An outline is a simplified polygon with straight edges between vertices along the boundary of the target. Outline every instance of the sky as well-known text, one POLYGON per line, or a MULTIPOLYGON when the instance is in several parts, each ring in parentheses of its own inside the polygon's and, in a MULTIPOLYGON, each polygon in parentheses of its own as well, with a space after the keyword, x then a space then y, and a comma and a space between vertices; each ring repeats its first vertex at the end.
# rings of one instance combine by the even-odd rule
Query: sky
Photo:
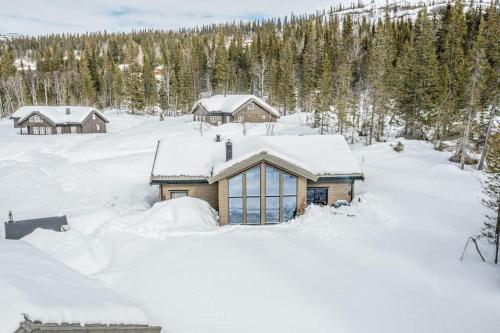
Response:
POLYGON ((237 20, 245 20, 260 19, 270 17, 282 17, 293 12, 298 14, 313 13, 317 10, 326 9, 341 2, 350 4, 352 0, 290 0, 284 1, 262 0, 247 0, 243 1, 217 0, 106 0, 0 0, 0 33, 18 33, 26 35, 41 35, 51 33, 75 32, 82 33, 90 31, 126 31, 151 28, 165 29, 185 27, 193 27, 199 25, 237 20))

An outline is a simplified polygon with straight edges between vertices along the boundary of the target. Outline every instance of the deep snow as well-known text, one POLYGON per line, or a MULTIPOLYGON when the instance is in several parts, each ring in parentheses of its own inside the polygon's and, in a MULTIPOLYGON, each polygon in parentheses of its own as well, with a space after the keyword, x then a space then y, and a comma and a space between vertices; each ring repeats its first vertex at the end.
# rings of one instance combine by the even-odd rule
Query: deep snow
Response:
MULTIPOLYGON (((9 122, 0 122, 0 214, 12 210, 17 218, 67 213, 72 231, 62 234, 38 230, 25 239, 75 269, 89 276, 140 307, 152 323, 161 325, 166 332, 494 332, 498 326, 496 318, 500 317, 500 269, 488 263, 482 263, 471 250, 464 261, 458 260, 467 237, 479 229, 485 211, 480 203, 481 191, 478 172, 461 170, 446 160, 450 154, 434 151, 428 143, 402 140, 406 149, 401 153, 394 152, 388 142, 366 147, 355 145, 354 153, 366 178, 365 182, 356 184, 357 199, 349 208, 310 207, 305 215, 287 224, 272 226, 237 226, 215 227, 215 213, 202 201, 186 198, 153 205, 159 195, 148 183, 157 140, 176 136, 199 137, 198 125, 191 122, 189 117, 168 118, 164 121, 107 112, 112 133, 103 134, 32 137, 16 135, 9 122)), ((305 119, 295 115, 281 118, 274 131, 276 135, 316 133, 303 125, 305 119)), ((203 135, 214 136, 217 132, 227 136, 243 135, 241 124, 228 124, 218 128, 206 128, 203 135)), ((266 134, 265 125, 250 125, 247 135, 266 134)))

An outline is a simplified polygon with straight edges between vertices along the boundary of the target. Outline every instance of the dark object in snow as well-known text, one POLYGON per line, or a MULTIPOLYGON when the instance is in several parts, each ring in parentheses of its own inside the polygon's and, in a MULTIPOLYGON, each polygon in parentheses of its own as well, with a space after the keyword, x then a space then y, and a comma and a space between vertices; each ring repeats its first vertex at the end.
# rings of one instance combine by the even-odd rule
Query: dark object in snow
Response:
POLYGON ((228 161, 232 159, 232 142, 231 140, 227 140, 225 144, 226 150, 226 161, 228 161))
POLYGON ((31 321, 25 317, 25 321, 21 322, 19 327, 14 333, 30 333, 34 332, 53 333, 104 333, 102 332, 111 333, 161 333, 161 327, 157 326, 122 324, 109 324, 111 325, 103 324, 88 324, 82 325, 78 323, 72 324, 68 324, 64 323, 60 324, 52 323, 41 323, 37 321, 31 321))
POLYGON ((472 241, 475 245, 476 250, 480 256, 483 262, 485 262, 485 259, 481 252, 477 243, 477 242, 476 238, 472 237, 469 237, 466 243, 461 256, 460 259, 462 261, 464 257, 465 253, 467 249, 467 247, 470 241, 472 241))
POLYGON ((346 200, 338 200, 333 203, 333 207, 338 208, 344 206, 348 206, 351 204, 346 200))
POLYGON ((404 149, 404 145, 400 142, 402 141, 398 141, 398 142, 394 148, 393 147, 394 151, 398 152, 402 152, 404 149))
POLYGON ((14 221, 12 217, 12 213, 10 211, 9 218, 9 222, 5 222, 5 238, 17 240, 31 233, 36 229, 39 228, 57 231, 65 231, 67 224, 67 220, 66 216, 60 216, 31 219, 24 220, 14 221))
MULTIPOLYGON (((461 163, 462 148, 458 148, 455 152, 449 159, 450 162, 459 163, 461 163)), ((478 159, 475 158, 466 153, 465 156, 464 164, 469 165, 474 165, 478 163, 478 159)))

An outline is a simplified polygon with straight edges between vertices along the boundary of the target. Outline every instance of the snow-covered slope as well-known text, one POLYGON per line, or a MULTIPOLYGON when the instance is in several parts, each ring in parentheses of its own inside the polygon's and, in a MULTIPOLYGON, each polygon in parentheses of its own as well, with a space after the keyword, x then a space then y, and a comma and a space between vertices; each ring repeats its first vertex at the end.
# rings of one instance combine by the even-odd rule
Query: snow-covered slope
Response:
POLYGON ((24 319, 23 314, 27 315, 31 321, 40 321, 44 323, 117 324, 147 324, 148 320, 141 310, 96 282, 69 268, 24 241, 0 241, 0 333, 14 333, 24 319))
MULTIPOLYGON (((312 207, 301 217, 285 225, 215 227, 216 215, 204 202, 188 198, 153 205, 159 195, 148 183, 157 140, 172 137, 196 137, 200 135, 198 125, 191 122, 190 117, 168 118, 164 121, 109 112, 111 133, 101 134, 30 137, 17 135, 9 122, 0 122, 0 213, 12 210, 17 218, 67 213, 72 231, 62 234, 39 230, 25 239, 63 262, 137 304, 154 324, 160 324, 166 332, 494 332, 498 326, 494 318, 500 318, 499 268, 483 262, 471 251, 462 262, 458 260, 467 237, 479 229, 484 213, 481 200, 480 175, 470 170, 462 171, 447 160, 449 153, 437 152, 427 143, 403 140, 405 151, 395 153, 389 143, 381 143, 368 147, 354 146, 354 154, 367 180, 356 185, 357 200, 348 208, 312 207)), ((275 134, 311 134, 317 131, 303 126, 305 118, 294 115, 282 117, 276 125, 275 134)), ((217 133, 227 136, 244 135, 240 123, 205 128, 204 135, 212 137, 217 133)), ((266 134, 265 123, 249 126, 247 135, 266 134)))

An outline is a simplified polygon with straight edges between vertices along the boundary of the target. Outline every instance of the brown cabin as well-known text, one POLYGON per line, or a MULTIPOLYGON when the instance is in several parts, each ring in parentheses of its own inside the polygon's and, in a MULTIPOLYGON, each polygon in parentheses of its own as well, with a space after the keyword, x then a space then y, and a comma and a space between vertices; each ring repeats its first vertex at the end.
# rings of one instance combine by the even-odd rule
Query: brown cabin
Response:
POLYGON ((106 133, 107 129, 106 124, 110 122, 96 109, 90 107, 72 106, 24 106, 17 110, 10 118, 13 119, 15 128, 20 128, 21 134, 34 135, 69 134, 92 133, 106 133))
POLYGON ((230 122, 249 123, 275 122, 280 116, 278 111, 261 99, 253 95, 215 95, 208 98, 204 98, 195 103, 192 109, 193 121, 203 121, 215 126, 230 122))
POLYGON ((306 136, 246 136, 222 142, 219 136, 213 139, 203 137, 178 140, 172 138, 158 143, 150 180, 150 184, 159 186, 160 200, 170 200, 185 196, 189 196, 204 200, 219 212, 219 225, 234 224, 274 224, 288 221, 301 214, 309 204, 328 205, 351 201, 354 196, 354 182, 365 179, 344 138, 339 135, 310 135, 306 136))

